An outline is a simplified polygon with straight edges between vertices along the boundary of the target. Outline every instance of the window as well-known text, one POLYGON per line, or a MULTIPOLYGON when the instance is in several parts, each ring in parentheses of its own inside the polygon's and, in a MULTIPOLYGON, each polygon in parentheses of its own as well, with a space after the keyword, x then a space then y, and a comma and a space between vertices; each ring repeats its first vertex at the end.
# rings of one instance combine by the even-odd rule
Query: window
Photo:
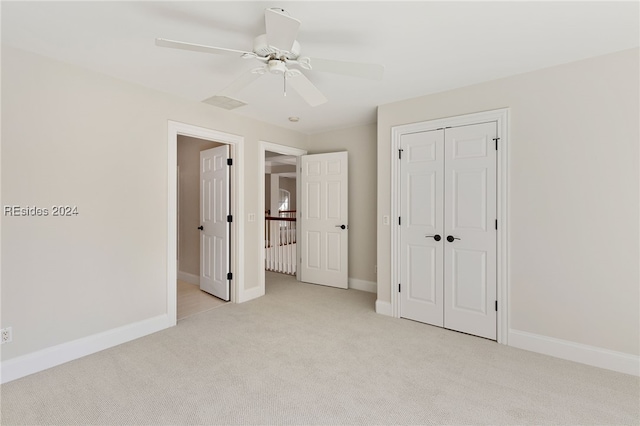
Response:
POLYGON ((280 188, 279 193, 279 211, 287 210, 291 210, 289 208, 290 192, 286 190, 280 188))

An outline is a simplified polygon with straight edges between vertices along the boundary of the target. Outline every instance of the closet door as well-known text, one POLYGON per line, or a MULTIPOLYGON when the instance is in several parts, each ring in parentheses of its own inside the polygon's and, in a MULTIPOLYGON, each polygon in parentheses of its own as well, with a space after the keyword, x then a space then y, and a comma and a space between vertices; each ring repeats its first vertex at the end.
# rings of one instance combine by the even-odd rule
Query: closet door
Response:
POLYGON ((444 327, 495 340, 496 336, 496 255, 497 233, 495 229, 496 211, 496 153, 494 140, 497 136, 497 124, 493 122, 445 129, 444 228, 444 327))
POLYGON ((444 135, 443 130, 429 131, 403 135, 401 141, 401 205, 400 210, 401 218, 400 283, 400 316, 405 318, 443 327, 443 219, 444 135))

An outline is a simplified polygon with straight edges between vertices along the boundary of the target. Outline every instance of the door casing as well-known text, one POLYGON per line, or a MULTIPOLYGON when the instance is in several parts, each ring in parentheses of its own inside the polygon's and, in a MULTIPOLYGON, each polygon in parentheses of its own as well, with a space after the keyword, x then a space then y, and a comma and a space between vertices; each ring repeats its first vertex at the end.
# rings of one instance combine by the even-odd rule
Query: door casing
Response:
POLYGON ((400 318, 400 299, 398 295, 397 286, 400 282, 400 271, 401 263, 400 230, 397 225, 400 214, 400 168, 397 159, 402 135, 456 126, 475 124, 489 122, 496 122, 498 129, 497 174, 497 217, 498 221, 497 240, 497 281, 496 285, 498 305, 497 320, 497 343, 508 344, 509 292, 509 259, 508 218, 509 148, 509 122, 510 108, 501 109, 427 121, 392 127, 391 132, 391 262, 391 299, 392 317, 400 318))

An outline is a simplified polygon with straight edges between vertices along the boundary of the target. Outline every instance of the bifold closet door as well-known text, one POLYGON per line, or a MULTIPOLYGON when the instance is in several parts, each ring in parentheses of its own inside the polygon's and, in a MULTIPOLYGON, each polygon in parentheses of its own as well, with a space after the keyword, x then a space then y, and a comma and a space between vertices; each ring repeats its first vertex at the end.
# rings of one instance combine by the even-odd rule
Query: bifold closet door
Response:
POLYGON ((491 339, 496 339, 496 243, 496 160, 495 139, 497 135, 497 124, 493 122, 445 129, 444 230, 445 237, 444 244, 444 327, 491 339))

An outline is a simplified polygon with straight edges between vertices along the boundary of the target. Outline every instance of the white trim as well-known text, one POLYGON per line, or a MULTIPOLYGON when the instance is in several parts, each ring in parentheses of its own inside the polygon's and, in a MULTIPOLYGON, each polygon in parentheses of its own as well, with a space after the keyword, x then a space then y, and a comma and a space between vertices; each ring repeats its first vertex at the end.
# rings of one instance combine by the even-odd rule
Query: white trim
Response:
MULTIPOLYGON (((259 222, 259 240, 257 245, 259 253, 260 264, 262 268, 262 272, 258 274, 258 290, 255 290, 257 297, 261 296, 265 294, 265 274, 264 270, 265 248, 264 236, 265 236, 264 212, 265 202, 265 152, 269 151, 285 155, 289 155, 298 157, 307 154, 307 150, 287 146, 265 141, 259 141, 259 179, 258 183, 259 187, 259 206, 260 210, 256 217, 259 222)), ((299 168, 297 165, 296 194, 297 200, 301 200, 300 196, 299 175, 299 168)), ((299 256, 297 256, 298 263, 296 271, 300 271, 299 256)), ((299 233, 296 238, 299 240, 299 233)))
POLYGON ((137 322, 69 342, 61 344, 4 361, 1 365, 1 383, 6 383, 47 369, 130 341, 165 329, 175 325, 175 318, 165 314, 137 322))
MULTIPOLYGON (((509 108, 494 110, 391 127, 391 159, 397 158, 398 149, 400 145, 400 139, 403 134, 434 130, 445 127, 451 127, 489 122, 496 122, 498 129, 499 145, 497 161, 497 208, 498 230, 497 253, 497 297, 499 309, 497 316, 497 342, 503 344, 508 344, 508 326, 510 278, 509 271, 509 214, 508 210, 509 170, 509 108)), ((392 317, 400 318, 399 299, 394 289, 399 280, 400 273, 399 268, 400 257, 399 234, 397 226, 393 226, 399 216, 400 208, 400 172, 397 161, 391 161, 391 284, 392 288, 390 305, 392 317)))
MULTIPOLYGON (((265 289, 264 285, 262 287, 258 286, 243 290, 243 291, 240 295, 239 300, 238 298, 237 303, 241 303, 258 298, 265 295, 265 289)), ((265 274, 260 274, 263 275, 265 274)))
POLYGON ((390 316, 394 316, 392 311, 392 307, 390 302, 382 301, 378 299, 376 302, 375 307, 376 313, 383 315, 390 316))
POLYGON ((174 326, 177 313, 177 294, 176 290, 177 268, 176 259, 177 243, 176 239, 177 231, 176 213, 177 209, 176 167, 177 161, 177 143, 178 135, 182 135, 226 144, 230 145, 230 150, 233 163, 231 174, 231 214, 237 219, 232 222, 231 231, 231 263, 233 278, 230 287, 230 300, 235 303, 250 300, 244 290, 244 209, 244 137, 228 133, 168 120, 168 171, 167 236, 168 240, 167 255, 168 262, 167 271, 167 311, 170 318, 174 318, 174 326))
POLYGON ((509 346, 527 350, 559 358, 619 372, 636 376, 640 376, 640 356, 610 350, 578 343, 545 336, 517 330, 509 329, 509 346))
POLYGON ((357 279, 349 278, 348 281, 348 288, 372 293, 377 293, 377 283, 375 282, 357 279))
POLYGON ((194 274, 183 272, 178 270, 177 275, 177 279, 191 284, 198 285, 199 287, 199 276, 194 274))

